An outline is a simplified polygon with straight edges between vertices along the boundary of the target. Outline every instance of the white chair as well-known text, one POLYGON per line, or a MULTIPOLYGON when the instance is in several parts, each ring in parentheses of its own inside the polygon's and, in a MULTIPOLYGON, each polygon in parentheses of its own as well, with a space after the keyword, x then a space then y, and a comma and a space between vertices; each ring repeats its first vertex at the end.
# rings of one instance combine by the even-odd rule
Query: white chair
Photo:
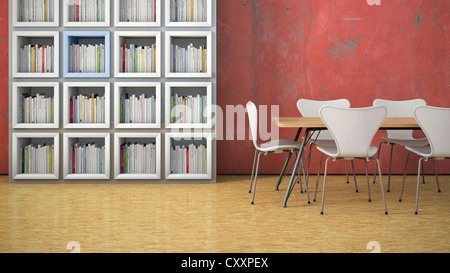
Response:
MULTIPOLYGON (((416 197, 416 205, 415 214, 418 214, 418 208, 419 190, 421 166, 422 162, 431 159, 450 159, 450 143, 449 139, 450 131, 450 108, 443 108, 428 106, 417 106, 414 110, 414 116, 421 128, 424 132, 429 142, 429 146, 405 146, 406 149, 420 156, 418 164, 418 175, 416 197)), ((404 180, 403 182, 401 195, 403 191, 404 180)), ((439 183, 438 184, 438 192, 440 192, 439 183)), ((436 164, 435 166, 435 172, 436 170, 436 164)))
MULTIPOLYGON (((417 147, 424 146, 428 145, 428 140, 424 138, 417 139, 413 137, 413 130, 387 130, 387 137, 382 137, 382 140, 379 145, 377 158, 379 159, 382 144, 391 145, 390 158, 388 183, 387 192, 390 192, 390 186, 391 174, 393 151, 394 146, 413 146, 417 147)), ((413 111, 416 106, 426 105, 426 102, 422 99, 418 99, 398 101, 389 100, 381 99, 375 99, 372 106, 384 106, 388 109, 387 117, 413 117, 413 111)), ((410 154, 408 153, 406 161, 404 176, 405 179, 406 174, 406 170, 408 163, 410 154)), ((375 183, 376 175, 376 169, 374 173, 373 183, 375 183)))
POLYGON ((330 106, 323 106, 320 110, 320 115, 324 123, 335 141, 336 146, 317 146, 318 150, 330 157, 326 159, 325 167, 322 198, 322 205, 321 214, 323 214, 328 160, 333 159, 334 160, 341 159, 349 160, 352 159, 364 159, 366 167, 366 176, 368 189, 369 201, 371 201, 369 182, 367 168, 367 162, 372 159, 376 160, 379 172, 381 188, 386 215, 388 213, 386 204, 381 176, 381 171, 378 159, 372 157, 377 151, 377 146, 370 146, 373 138, 386 117, 387 110, 383 106, 360 108, 351 108, 349 109, 330 106))
MULTIPOLYGON (((341 99, 321 101, 317 100, 303 99, 299 99, 297 102, 297 107, 300 113, 304 117, 320 117, 319 111, 322 106, 327 105, 339 107, 344 108, 350 108, 350 102, 346 99, 341 99)), ((306 186, 308 181, 309 175, 309 169, 311 158, 311 153, 314 145, 321 146, 334 146, 336 145, 334 140, 330 133, 326 130, 320 130, 322 131, 313 132, 307 142, 310 146, 309 152, 307 158, 308 162, 307 173, 305 182, 306 186)), ((321 153, 319 163, 316 182, 315 193, 313 201, 315 202, 320 174, 323 156, 323 153, 321 153)), ((355 183, 356 192, 358 192, 353 160, 351 160, 353 170, 353 174, 355 183)), ((346 175, 347 179, 347 183, 349 183, 347 161, 345 161, 346 175)))
POLYGON ((261 154, 268 155, 266 154, 275 153, 288 152, 292 153, 294 152, 298 152, 301 147, 301 143, 291 140, 272 140, 268 142, 260 144, 258 138, 258 115, 257 108, 253 102, 249 101, 246 106, 246 109, 248 114, 250 129, 251 134, 255 148, 255 151, 249 192, 251 192, 252 183, 254 178, 254 182, 252 200, 251 204, 254 204, 255 193, 259 166, 259 162, 261 154))

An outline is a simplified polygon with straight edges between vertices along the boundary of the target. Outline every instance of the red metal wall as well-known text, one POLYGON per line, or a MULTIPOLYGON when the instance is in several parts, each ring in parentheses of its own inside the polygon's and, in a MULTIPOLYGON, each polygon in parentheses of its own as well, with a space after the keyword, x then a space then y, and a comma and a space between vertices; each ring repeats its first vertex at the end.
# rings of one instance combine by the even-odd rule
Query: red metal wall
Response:
MULTIPOLYGON (((280 105, 280 114, 285 116, 298 114, 295 103, 299 98, 321 99, 349 98, 353 108, 371 105, 374 98, 399 99, 424 98, 429 105, 449 107, 450 69, 450 0, 381 0, 381 6, 369 6, 366 0, 341 0, 337 1, 321 0, 217 0, 217 59, 218 77, 217 100, 220 107, 225 110, 227 105, 245 105, 249 99, 260 105, 280 105)), ((250 173, 253 156, 253 143, 248 140, 242 141, 220 140, 217 146, 218 174, 250 173)), ((0 59, 3 64, 0 69, 0 142, 8 143, 8 1, 2 0, 4 8, 0 9, 0 59)), ((284 161, 282 155, 272 155, 261 160, 260 173, 278 173, 284 161)), ((0 145, 0 173, 8 173, 8 145, 0 145)), ((394 160, 394 173, 400 173, 403 169, 405 153, 398 147, 394 160)), ((283 138, 293 138, 297 130, 282 129, 279 135, 283 138)), ((449 162, 438 162, 438 171, 450 174, 449 162)), ((384 147, 381 165, 387 171, 388 159, 388 149, 384 147)), ((343 163, 334 163, 330 168, 331 172, 343 172, 343 163)), ((411 160, 409 171, 415 173, 417 160, 411 160)), ((374 145, 385 133, 376 134, 374 145)), ((223 135, 232 128, 224 126, 223 135)), ((362 165, 357 163, 358 171, 362 171, 362 165)), ((431 172, 431 166, 426 166, 426 171, 431 172)))
MULTIPOLYGON (((430 105, 450 108, 450 0, 381 0, 380 6, 371 6, 364 0, 341 0, 337 1, 321 0, 298 1, 286 0, 242 0, 222 1, 218 0, 218 91, 218 103, 224 110, 226 105, 245 105, 248 100, 253 100, 256 104, 280 105, 280 115, 294 115, 298 113, 295 102, 301 98, 322 100, 344 98, 349 99, 352 107, 370 106, 376 97, 395 100, 422 98, 430 105)), ((218 173, 250 173, 254 150, 251 141, 224 141, 218 141, 218 173)), ((260 167, 261 173, 279 173, 285 156, 271 155, 262 159, 260 167)), ((406 154, 399 148, 393 150, 399 152, 394 155, 393 173, 402 173, 406 154)), ((387 170, 389 149, 384 146, 382 152, 382 169, 387 170)), ((297 130, 280 129, 280 137, 292 139, 297 130)), ((449 161, 437 163, 439 172, 450 173, 449 161)), ((344 171, 343 163, 331 164, 330 171, 335 173, 344 171)), ((417 169, 417 158, 410 161, 409 172, 414 173, 417 169)), ((374 144, 378 145, 379 137, 386 134, 381 131, 375 136, 374 144)), ((358 173, 364 171, 362 162, 357 164, 358 173)), ((432 172, 431 163, 427 163, 425 171, 432 172)), ((313 154, 316 160, 319 154, 313 154)), ((312 170, 317 170, 314 163, 312 170)))

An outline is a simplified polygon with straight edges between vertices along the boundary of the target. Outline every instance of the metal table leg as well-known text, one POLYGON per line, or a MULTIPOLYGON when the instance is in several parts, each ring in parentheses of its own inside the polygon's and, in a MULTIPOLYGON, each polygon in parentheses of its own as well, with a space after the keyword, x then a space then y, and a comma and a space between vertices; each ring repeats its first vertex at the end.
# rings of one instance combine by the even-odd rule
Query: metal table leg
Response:
MULTIPOLYGON (((287 188, 286 193, 283 204, 283 208, 287 206, 287 200, 288 200, 292 190, 293 186, 294 184, 295 186, 294 180, 299 164, 301 157, 302 159, 302 154, 306 144, 308 133, 309 135, 310 129, 308 128, 306 128, 305 134, 301 145, 299 153, 296 160, 289 184, 287 188)), ((299 128, 298 136, 301 129, 303 128, 299 128)), ((308 195, 308 190, 306 186, 307 193, 308 195)))

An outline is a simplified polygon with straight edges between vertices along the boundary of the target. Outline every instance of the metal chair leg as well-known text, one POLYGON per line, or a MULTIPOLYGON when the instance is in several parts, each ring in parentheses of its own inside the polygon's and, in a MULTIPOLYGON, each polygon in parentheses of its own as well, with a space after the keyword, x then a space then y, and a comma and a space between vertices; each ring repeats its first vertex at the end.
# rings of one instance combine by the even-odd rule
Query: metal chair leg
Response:
POLYGON ((365 165, 366 177, 368 189, 368 201, 371 202, 370 189, 370 187, 368 175, 367 160, 368 159, 364 159, 365 165))
POLYGON ((255 174, 255 179, 253 191, 252 200, 251 204, 254 204, 255 193, 257 181, 258 170, 259 166, 260 156, 262 153, 263 152, 259 152, 258 154, 256 167, 255 174))
POLYGON ((383 183, 382 178, 380 164, 378 159, 376 157, 376 160, 378 167, 380 179, 381 190, 384 203, 385 213, 387 216, 388 212, 386 202, 384 191, 383 183))
POLYGON ((292 153, 293 152, 289 151, 284 165, 281 172, 277 182, 275 190, 278 191, 279 187, 279 186, 284 178, 285 176, 285 174, 286 168, 290 160, 292 153))
POLYGON ((253 163, 252 170, 251 179, 250 184, 249 193, 251 193, 251 189, 253 181, 254 174, 255 168, 256 158, 258 150, 256 148, 255 150, 253 163))
POLYGON ((353 160, 351 160, 352 167, 354 180, 355 184, 356 192, 358 192, 357 182, 356 177, 355 171, 354 164, 353 160))
POLYGON ((347 184, 349 184, 349 181, 348 168, 347 160, 344 160, 345 164, 346 174, 347 184))
POLYGON ((318 186, 320 175, 321 166, 323 157, 323 153, 321 153, 319 164, 318 172, 317 177, 315 191, 313 202, 316 202, 316 196, 318 188, 318 186))
POLYGON ((402 200, 402 197, 405 181, 407 168, 410 154, 409 150, 408 152, 406 162, 405 168, 404 171, 402 186, 400 195, 399 202, 403 201, 402 200))
POLYGON ((423 157, 422 156, 419 160, 418 167, 418 175, 417 182, 416 199, 416 206, 415 213, 417 216, 418 212, 418 208, 419 192, 420 178, 421 166, 423 159, 423 157))
POLYGON ((325 163, 324 178, 323 187, 322 198, 321 213, 319 213, 323 215, 324 203, 325 196, 326 180, 327 170, 328 160, 332 158, 331 157, 327 158, 327 159, 325 163))
POLYGON ((441 192, 438 178, 438 174, 436 164, 435 159, 433 159, 433 163, 435 171, 436 180, 438 189, 438 192, 441 192))
POLYGON ((394 145, 391 144, 390 162, 389 170, 388 185, 387 192, 390 192, 390 185, 391 175, 392 161, 393 151, 394 145))
MULTIPOLYGON (((381 146, 382 144, 386 144, 388 142, 383 142, 385 141, 381 142, 380 143, 378 148, 377 159, 379 159, 381 150, 381 146)), ((373 182, 374 184, 376 180, 377 166, 375 166, 374 175, 373 182)))

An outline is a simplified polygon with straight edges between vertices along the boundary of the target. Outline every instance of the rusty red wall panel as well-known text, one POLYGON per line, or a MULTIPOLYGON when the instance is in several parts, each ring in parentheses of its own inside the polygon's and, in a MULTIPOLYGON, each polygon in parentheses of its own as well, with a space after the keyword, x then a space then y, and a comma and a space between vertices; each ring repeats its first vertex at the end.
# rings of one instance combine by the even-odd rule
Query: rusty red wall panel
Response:
POLYGON ((0 10, 0 79, 0 150, 0 174, 8 174, 8 141, 9 115, 8 100, 9 94, 8 63, 8 40, 9 23, 8 14, 8 1, 4 0, 6 1, 2 1, 2 7, 0 10))
MULTIPOLYGON (((290 115, 298 113, 294 102, 300 98, 321 99, 349 98, 353 107, 369 106, 375 98, 398 99, 424 98, 430 105, 449 107, 450 65, 450 0, 381 0, 381 6, 370 6, 363 0, 307 0, 217 0, 217 101, 225 116, 227 105, 245 105, 249 99, 260 105, 280 105, 280 115, 290 115)), ((219 174, 250 173, 253 156, 253 145, 251 141, 219 140, 217 146, 217 169, 219 174)), ((8 8, 0 9, 0 59, 4 65, 0 67, 0 141, 8 143, 8 40, 8 8)), ((278 173, 283 163, 284 156, 272 155, 261 160, 260 173, 278 173)), ((404 152, 398 147, 393 167, 396 174, 402 172, 404 152)), ((0 158, 0 173, 8 173, 8 161, 6 156, 0 158)), ((281 138, 293 138, 296 130, 281 129, 280 134, 281 138)), ((384 148, 381 162, 382 168, 387 170, 388 160, 388 150, 384 148)), ((450 173, 448 162, 438 162, 438 170, 443 173, 450 173)), ((330 165, 330 172, 343 173, 343 163, 330 165)), ((229 129, 237 130, 236 125, 223 124, 223 131, 219 129, 223 137, 229 129)), ((0 154, 8 155, 7 145, 0 145, 0 154)), ((414 174, 416 161, 412 160, 408 171, 414 174)), ((312 172, 316 169, 318 155, 314 154, 312 172)), ((381 132, 376 135, 374 144, 378 144, 379 137, 386 134, 381 132)), ((357 163, 358 170, 362 171, 362 165, 357 163)), ((427 166, 426 171, 431 172, 431 166, 427 166)))
MULTIPOLYGON (((450 67, 450 0, 417 0, 405 1, 399 0, 381 1, 381 6, 369 6, 365 0, 343 0, 339 1, 319 0, 309 1, 269 0, 218 1, 218 103, 223 109, 228 104, 245 104, 249 97, 260 105, 280 105, 280 115, 293 115, 298 113, 295 104, 300 97, 320 100, 346 98, 350 100, 352 107, 370 106, 376 97, 395 100, 424 98, 429 105, 449 107, 450 67), (233 43, 238 38, 248 39, 247 48, 239 48, 240 53, 250 52, 246 55, 236 58, 233 52, 235 47, 244 43, 233 43), (239 86, 239 96, 235 95, 231 86, 239 86), (243 30, 249 36, 241 36, 243 30), (240 72, 245 72, 245 77, 240 76, 240 72)), ((250 173, 253 150, 252 143, 248 141, 218 141, 218 173, 250 173)), ((284 156, 271 156, 262 160, 260 167, 262 173, 278 173, 283 163, 284 156)), ((406 153, 397 147, 393 167, 393 173, 402 173, 406 153)), ((389 150, 384 147, 381 159, 382 169, 387 170, 389 150)), ((449 162, 438 162, 438 171, 450 174, 449 162)), ((280 138, 293 138, 295 130, 280 129, 280 138)), ((342 163, 337 163, 330 166, 330 172, 341 173, 345 170, 342 163)), ((415 173, 417 160, 412 160, 408 170, 415 173)), ((379 132, 374 139, 375 146, 386 132, 379 132)), ((314 154, 312 171, 316 170, 318 154, 314 154)), ((358 172, 363 172, 363 164, 357 163, 358 172)), ((432 172, 431 166, 427 166, 425 171, 432 172)))

